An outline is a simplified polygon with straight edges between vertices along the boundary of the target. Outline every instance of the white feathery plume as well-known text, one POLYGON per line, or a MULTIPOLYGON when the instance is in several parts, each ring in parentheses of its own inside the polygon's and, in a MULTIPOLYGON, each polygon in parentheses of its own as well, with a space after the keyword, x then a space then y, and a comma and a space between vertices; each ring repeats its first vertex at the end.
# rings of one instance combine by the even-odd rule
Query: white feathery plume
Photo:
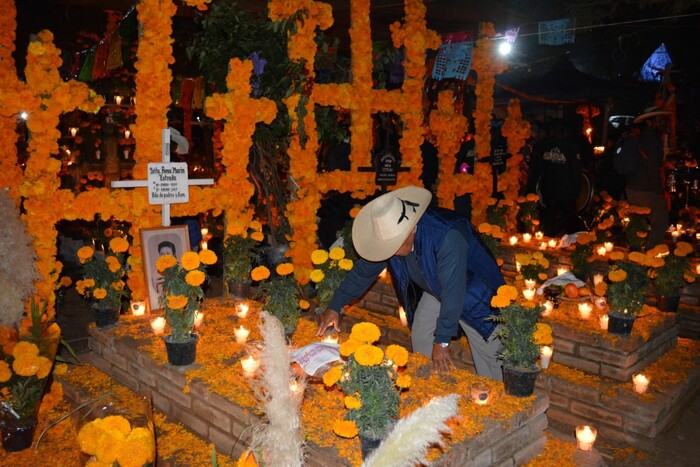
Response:
POLYGON ((419 464, 427 464, 426 455, 430 446, 436 444, 443 445, 442 432, 450 431, 445 422, 458 414, 458 397, 455 393, 448 396, 434 398, 426 405, 418 409, 408 416, 398 421, 393 430, 381 444, 363 463, 362 467, 396 467, 413 466, 419 464))
MULTIPOLYGON (((290 354, 281 322, 268 312, 262 310, 259 325, 264 341, 264 347, 261 353, 261 375, 257 392, 268 421, 257 428, 254 434, 251 449, 255 452, 262 452, 265 458, 264 464, 283 467, 295 467, 303 465, 304 455, 301 428, 300 408, 302 397, 291 392, 290 385, 293 377, 290 364, 290 354)), ((299 382, 303 391, 304 381, 299 382)))

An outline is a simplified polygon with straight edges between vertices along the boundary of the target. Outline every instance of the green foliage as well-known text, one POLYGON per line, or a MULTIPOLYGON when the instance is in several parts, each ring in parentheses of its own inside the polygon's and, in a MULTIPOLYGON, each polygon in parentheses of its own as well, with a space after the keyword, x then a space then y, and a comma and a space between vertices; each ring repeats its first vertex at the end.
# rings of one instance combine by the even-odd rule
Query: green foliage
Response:
POLYGON ((500 239, 496 238, 492 236, 487 233, 479 233, 480 238, 482 242, 487 248, 490 252, 494 258, 498 258, 500 251, 500 246, 501 242, 500 239))
POLYGON ((630 250, 634 250, 638 251, 642 249, 646 242, 646 235, 640 238, 640 234, 648 233, 648 222, 645 215, 630 213, 628 215, 629 221, 625 228, 625 237, 629 246, 630 250))
MULTIPOLYGON (((316 283, 316 290, 318 303, 318 307, 324 309, 328 306, 334 294, 349 271, 353 268, 354 262, 346 257, 345 249, 338 247, 333 247, 326 261, 320 262, 312 255, 312 261, 316 268, 311 273, 311 280, 316 283), (324 277, 319 281, 321 275, 324 277)), ((317 250, 318 253, 325 250, 317 250)))
POLYGON ((655 269, 656 276, 653 280, 657 295, 664 296, 680 296, 681 288, 685 285, 684 274, 688 268, 689 260, 688 256, 678 256, 671 254, 664 258, 664 265, 655 269))
POLYGON ((613 266, 626 272, 626 278, 621 281, 614 281, 609 284, 607 291, 608 300, 611 310, 636 314, 641 310, 645 300, 646 291, 649 284, 649 280, 646 267, 629 261, 616 261, 613 266))
POLYGON ((572 264, 572 273, 578 278, 585 280, 590 276, 592 269, 592 265, 588 260, 593 256, 593 245, 590 243, 584 245, 577 243, 570 257, 572 264))
POLYGON ((301 311, 299 304, 300 292, 292 274, 285 276, 279 276, 260 282, 258 291, 264 298, 265 309, 281 321, 286 333, 292 332, 296 328, 301 311))
POLYGON ((225 275, 227 280, 233 280, 240 283, 244 283, 250 280, 250 272, 254 264, 259 263, 262 257, 262 252, 261 245, 259 241, 251 237, 251 231, 247 236, 231 235, 226 238, 224 242, 223 254, 225 275))
POLYGON ((514 304, 501 308, 500 316, 493 316, 490 318, 502 324, 496 331, 496 336, 500 338, 503 344, 503 349, 498 355, 504 362, 518 369, 526 370, 537 368, 536 363, 540 353, 539 346, 535 343, 534 336, 536 325, 543 307, 539 306, 529 308, 518 304, 514 304))
POLYGON ((364 366, 357 363, 352 354, 344 368, 347 378, 342 378, 338 383, 346 395, 354 395, 360 399, 362 407, 348 411, 346 418, 355 422, 360 433, 369 437, 380 438, 386 434, 394 420, 399 417, 399 393, 395 385, 396 373, 391 365, 384 364, 369 366, 364 366))

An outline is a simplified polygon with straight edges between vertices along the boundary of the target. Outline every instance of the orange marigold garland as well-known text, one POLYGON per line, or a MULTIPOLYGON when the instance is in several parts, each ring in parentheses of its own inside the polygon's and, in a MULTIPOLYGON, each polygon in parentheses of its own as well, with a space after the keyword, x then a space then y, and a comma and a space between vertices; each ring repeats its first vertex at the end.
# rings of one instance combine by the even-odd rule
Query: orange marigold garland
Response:
POLYGON ((461 174, 453 174, 453 169, 456 164, 456 154, 460 147, 461 141, 468 128, 468 119, 455 111, 454 100, 454 95, 452 91, 443 91, 438 96, 437 109, 431 112, 429 120, 430 133, 434 136, 440 162, 439 169, 439 183, 437 193, 440 206, 452 208, 457 189, 463 178, 472 176, 461 174))
MULTIPOLYGON (((519 177, 519 173, 523 158, 521 150, 531 133, 530 124, 523 117, 519 99, 510 99, 508 106, 508 113, 502 128, 502 136, 507 139, 508 151, 511 156, 507 162, 507 168, 505 172, 499 176, 499 187, 504 194, 505 200, 516 200, 520 186, 519 177)), ((507 211, 507 216, 506 221, 508 230, 515 231, 517 210, 513 207, 507 211)))

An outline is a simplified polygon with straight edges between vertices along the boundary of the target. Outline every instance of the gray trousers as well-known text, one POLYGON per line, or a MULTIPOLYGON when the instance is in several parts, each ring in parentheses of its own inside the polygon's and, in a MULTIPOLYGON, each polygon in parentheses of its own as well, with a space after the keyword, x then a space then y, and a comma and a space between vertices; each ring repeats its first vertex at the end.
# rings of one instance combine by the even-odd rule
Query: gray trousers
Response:
MULTIPOLYGON (((477 374, 481 376, 486 376, 498 381, 502 381, 502 363, 498 360, 497 355, 502 346, 501 341, 493 334, 486 340, 473 328, 461 319, 459 323, 467 337, 477 374)), ((424 292, 415 312, 411 332, 411 336, 413 351, 431 357, 436 325, 440 310, 440 303, 437 298, 428 293, 424 292)))

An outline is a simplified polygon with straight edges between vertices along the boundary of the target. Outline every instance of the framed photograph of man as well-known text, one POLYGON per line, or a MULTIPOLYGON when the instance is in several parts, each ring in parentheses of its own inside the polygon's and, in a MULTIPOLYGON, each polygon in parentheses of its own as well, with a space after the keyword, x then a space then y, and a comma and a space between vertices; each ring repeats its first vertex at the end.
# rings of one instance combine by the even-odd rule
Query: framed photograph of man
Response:
POLYGON ((187 226, 183 225, 181 226, 161 227, 141 229, 140 233, 142 253, 145 277, 148 290, 148 307, 151 312, 160 309, 159 298, 162 291, 163 283, 163 276, 157 271, 156 264, 158 257, 169 254, 174 256, 180 261, 182 254, 190 250, 188 231, 187 226))

